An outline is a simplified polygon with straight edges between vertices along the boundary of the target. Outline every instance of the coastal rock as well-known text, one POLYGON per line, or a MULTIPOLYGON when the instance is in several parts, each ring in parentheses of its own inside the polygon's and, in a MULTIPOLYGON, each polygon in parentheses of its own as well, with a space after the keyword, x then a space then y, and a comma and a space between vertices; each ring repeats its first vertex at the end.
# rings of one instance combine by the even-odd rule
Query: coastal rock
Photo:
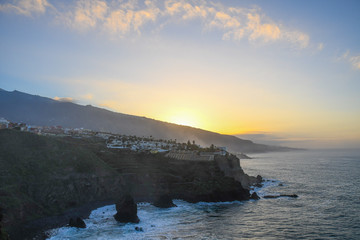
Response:
POLYGON ((299 196, 295 194, 287 195, 289 194, 282 194, 280 195, 267 195, 263 197, 266 199, 276 198, 285 197, 296 198, 299 196))
POLYGON ((286 194, 282 195, 279 196, 281 197, 287 197, 296 198, 299 196, 295 194, 288 195, 286 194))
POLYGON ((4 230, 2 227, 1 221, 3 220, 3 211, 1 207, 0 208, 0 240, 9 240, 9 236, 8 235, 4 230))
POLYGON ((257 178, 258 183, 259 183, 263 182, 263 179, 261 175, 257 175, 256 180, 257 178))
POLYGON ((133 198, 129 195, 124 195, 116 204, 116 209, 117 213, 114 216, 115 220, 119 222, 126 223, 130 222, 133 223, 137 223, 140 221, 137 215, 137 206, 133 198))
POLYGON ((70 227, 82 228, 86 228, 86 225, 84 221, 79 217, 75 218, 77 219, 72 218, 70 219, 69 224, 70 227))
POLYGON ((240 159, 252 159, 252 158, 243 153, 239 153, 241 154, 237 154, 237 157, 240 159))
POLYGON ((141 227, 135 227, 135 230, 138 231, 143 232, 143 228, 141 227))
POLYGON ((256 192, 253 192, 250 197, 250 199, 257 200, 261 198, 258 196, 256 192))
POLYGON ((155 206, 161 208, 165 208, 176 207, 178 206, 174 204, 171 197, 168 195, 162 195, 152 204, 155 206))

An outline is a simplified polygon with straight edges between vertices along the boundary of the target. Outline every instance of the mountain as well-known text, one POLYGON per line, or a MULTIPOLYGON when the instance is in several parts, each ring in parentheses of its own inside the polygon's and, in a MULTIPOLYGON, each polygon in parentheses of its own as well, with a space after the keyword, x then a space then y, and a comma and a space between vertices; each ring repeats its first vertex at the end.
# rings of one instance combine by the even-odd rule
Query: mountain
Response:
POLYGON ((108 132, 120 134, 142 136, 152 136, 158 139, 175 139, 179 142, 185 142, 189 140, 195 140, 196 143, 205 146, 209 146, 213 144, 217 146, 226 146, 229 152, 241 152, 248 153, 274 151, 283 151, 290 150, 289 148, 259 144, 254 143, 248 140, 244 140, 230 135, 225 135, 196 128, 169 123, 147 118, 119 113, 114 112, 89 105, 85 106, 69 102, 63 102, 44 97, 29 94, 17 91, 7 91, 0 88, 0 117, 3 117, 13 122, 24 122, 31 125, 44 126, 60 126, 72 128, 83 128, 98 131, 108 132))

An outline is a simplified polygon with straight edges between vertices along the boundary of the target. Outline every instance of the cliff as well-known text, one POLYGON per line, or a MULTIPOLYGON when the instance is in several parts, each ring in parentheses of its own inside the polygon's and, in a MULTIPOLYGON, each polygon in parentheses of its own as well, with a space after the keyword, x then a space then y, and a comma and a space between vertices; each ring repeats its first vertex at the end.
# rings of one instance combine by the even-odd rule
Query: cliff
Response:
POLYGON ((259 175, 259 177, 250 176, 246 174, 243 170, 240 165, 240 159, 238 158, 234 155, 226 156, 221 156, 219 155, 215 157, 215 161, 225 176, 230 177, 241 183, 242 187, 246 189, 250 189, 250 186, 261 183, 262 179, 259 175))
POLYGON ((0 207, 5 210, 2 224, 13 239, 24 239, 32 237, 36 228, 52 228, 66 223, 71 214, 68 209, 89 205, 87 211, 97 205, 113 203, 121 194, 129 193, 138 201, 153 202, 158 195, 167 194, 173 198, 182 199, 190 202, 207 201, 221 201, 244 200, 249 199, 249 191, 241 186, 239 182, 235 180, 237 174, 243 173, 235 158, 228 159, 224 157, 216 161, 206 162, 183 161, 168 158, 161 154, 148 154, 107 148, 103 139, 97 138, 89 138, 79 139, 67 137, 58 137, 40 136, 30 133, 4 129, 0 131, 0 207), (54 222, 44 221, 32 228, 30 223, 46 217, 56 216, 64 213, 68 214, 54 222), (225 162, 234 164, 225 166, 225 162))

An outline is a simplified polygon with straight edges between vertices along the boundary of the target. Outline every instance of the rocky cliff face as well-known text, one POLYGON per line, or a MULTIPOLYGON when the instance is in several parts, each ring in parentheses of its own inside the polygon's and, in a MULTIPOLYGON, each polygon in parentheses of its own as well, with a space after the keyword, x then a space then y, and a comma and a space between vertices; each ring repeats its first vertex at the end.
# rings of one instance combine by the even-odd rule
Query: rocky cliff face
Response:
POLYGON ((4 210, 3 225, 15 239, 24 239, 28 232, 20 233, 27 222, 48 216, 53 216, 62 213, 68 209, 85 205, 90 203, 102 201, 115 202, 123 193, 131 194, 136 201, 145 201, 152 202, 162 195, 167 195, 173 198, 182 199, 190 202, 207 201, 221 201, 244 200, 249 199, 249 191, 242 186, 248 186, 249 182, 242 185, 234 179, 242 181, 247 178, 243 172, 236 157, 222 157, 210 162, 181 161, 167 158, 161 154, 154 154, 138 153, 113 149, 106 149, 104 140, 95 138, 81 139, 54 137, 48 137, 12 130, 0 130, 0 176, 2 180, 0 184, 0 205, 4 210))
POLYGON ((241 183, 242 187, 246 189, 250 189, 250 187, 256 184, 260 184, 262 180, 260 176, 258 177, 250 176, 246 174, 243 170, 240 165, 240 159, 238 158, 234 155, 229 155, 231 156, 216 156, 215 161, 225 176, 230 177, 241 183))

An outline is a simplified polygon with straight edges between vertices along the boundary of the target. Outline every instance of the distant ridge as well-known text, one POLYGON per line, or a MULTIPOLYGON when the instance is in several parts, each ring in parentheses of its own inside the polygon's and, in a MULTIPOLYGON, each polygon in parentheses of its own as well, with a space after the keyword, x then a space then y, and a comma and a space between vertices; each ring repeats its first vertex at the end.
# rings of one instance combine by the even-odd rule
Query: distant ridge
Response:
POLYGON ((289 148, 258 144, 229 135, 220 134, 191 127, 183 126, 142 117, 114 112, 89 105, 85 106, 69 102, 63 102, 44 97, 29 94, 17 91, 8 91, 1 89, 0 94, 0 117, 3 117, 13 122, 24 122, 31 125, 46 126, 60 126, 74 128, 82 128, 94 130, 128 135, 145 136, 152 136, 159 139, 175 139, 179 142, 185 142, 188 140, 194 140, 199 144, 206 146, 213 144, 217 146, 226 146, 230 152, 240 152, 247 153, 292 150, 289 148))

